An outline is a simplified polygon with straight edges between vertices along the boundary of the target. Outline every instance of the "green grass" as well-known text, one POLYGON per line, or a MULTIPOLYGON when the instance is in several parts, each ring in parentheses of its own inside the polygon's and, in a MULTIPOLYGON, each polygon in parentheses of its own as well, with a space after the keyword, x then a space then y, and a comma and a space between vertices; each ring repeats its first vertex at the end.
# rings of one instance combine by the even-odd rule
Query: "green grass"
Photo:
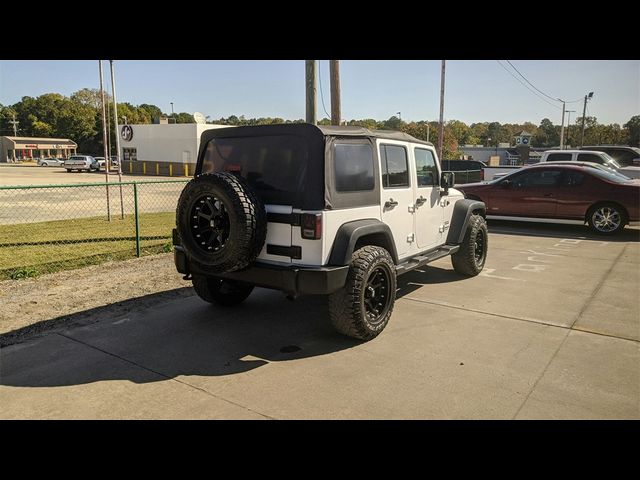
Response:
MULTIPOLYGON (((109 223, 104 216, 79 219, 10 225, 0 225, 0 279, 33 277, 41 274, 93 265, 108 261, 125 259, 135 257, 135 223, 133 215, 125 215, 124 220, 115 215, 109 223)), ((172 251, 171 239, 171 230, 175 224, 175 212, 170 212, 140 214, 139 220, 141 243, 141 255, 146 255, 172 251)))

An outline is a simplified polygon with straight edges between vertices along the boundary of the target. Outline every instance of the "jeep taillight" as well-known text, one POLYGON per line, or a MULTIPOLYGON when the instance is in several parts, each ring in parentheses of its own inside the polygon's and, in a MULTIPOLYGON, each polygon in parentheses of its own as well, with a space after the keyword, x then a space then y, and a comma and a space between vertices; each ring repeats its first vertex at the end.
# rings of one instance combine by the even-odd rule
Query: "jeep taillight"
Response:
POLYGON ((322 232, 322 214, 302 214, 301 219, 301 234, 302 238, 316 240, 321 238, 322 232))

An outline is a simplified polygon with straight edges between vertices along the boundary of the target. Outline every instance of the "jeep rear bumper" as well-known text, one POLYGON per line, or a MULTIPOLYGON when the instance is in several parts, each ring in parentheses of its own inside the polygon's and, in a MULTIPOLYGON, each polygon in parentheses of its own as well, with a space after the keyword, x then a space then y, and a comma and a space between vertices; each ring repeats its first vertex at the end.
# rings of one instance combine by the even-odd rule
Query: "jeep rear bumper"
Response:
POLYGON ((214 274, 195 264, 190 264, 182 246, 174 245, 174 261, 178 272, 186 275, 191 274, 215 277, 241 282, 266 288, 280 290, 292 295, 313 294, 327 294, 335 292, 344 286, 349 268, 348 266, 306 267, 294 265, 282 267, 264 263, 255 263, 245 270, 221 274, 214 274))

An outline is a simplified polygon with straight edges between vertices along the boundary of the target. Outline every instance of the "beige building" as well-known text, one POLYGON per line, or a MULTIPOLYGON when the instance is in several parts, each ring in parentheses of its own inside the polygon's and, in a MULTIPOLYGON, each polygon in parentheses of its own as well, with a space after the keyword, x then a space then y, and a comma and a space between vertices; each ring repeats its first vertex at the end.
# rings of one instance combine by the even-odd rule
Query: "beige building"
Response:
POLYGON ((58 158, 66 158, 76 153, 77 144, 69 139, 51 138, 27 137, 0 136, 0 162, 9 162, 39 158, 57 157, 58 158))

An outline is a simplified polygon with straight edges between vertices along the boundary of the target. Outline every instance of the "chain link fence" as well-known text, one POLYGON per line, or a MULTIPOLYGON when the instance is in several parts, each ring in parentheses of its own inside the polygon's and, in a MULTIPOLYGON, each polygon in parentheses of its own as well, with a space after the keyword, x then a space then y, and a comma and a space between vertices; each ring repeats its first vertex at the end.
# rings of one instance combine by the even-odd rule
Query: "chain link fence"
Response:
POLYGON ((16 279, 110 261, 163 252, 171 251, 171 231, 175 224, 175 211, 180 193, 188 180, 179 180, 61 185, 25 186, 0 186, 0 280, 10 278, 16 279))

